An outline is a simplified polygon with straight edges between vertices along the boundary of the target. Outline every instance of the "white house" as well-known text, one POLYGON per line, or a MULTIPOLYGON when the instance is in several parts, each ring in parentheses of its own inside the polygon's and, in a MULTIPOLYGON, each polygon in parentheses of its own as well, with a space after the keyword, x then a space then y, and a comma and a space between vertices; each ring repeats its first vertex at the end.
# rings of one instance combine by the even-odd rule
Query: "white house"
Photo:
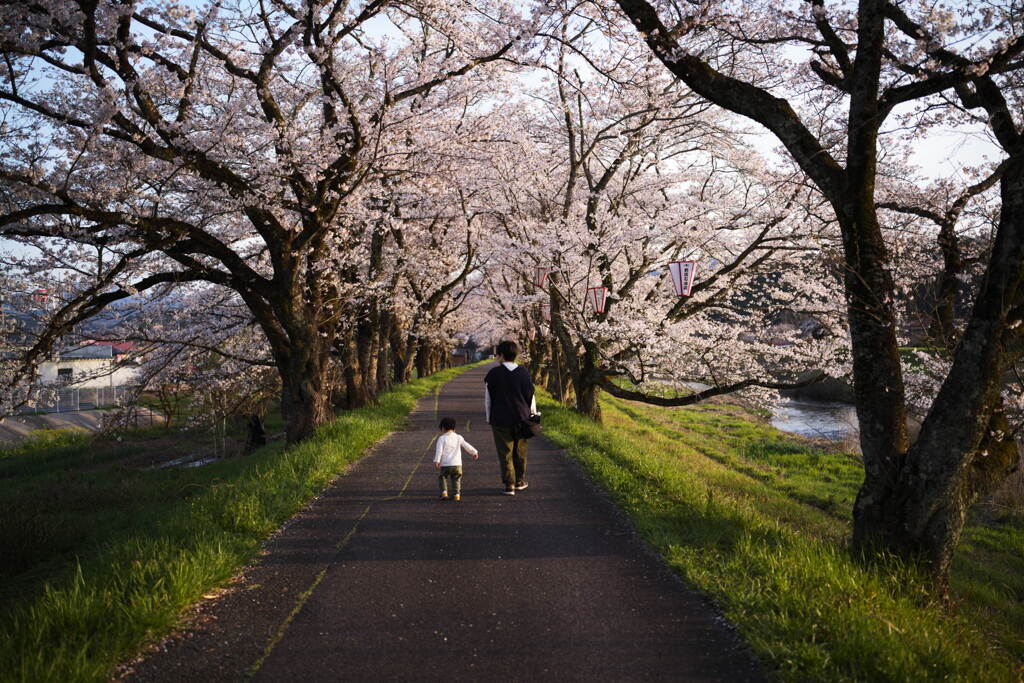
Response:
POLYGON ((61 351, 40 365, 40 379, 42 383, 48 384, 56 382, 70 388, 86 389, 97 388, 118 387, 134 384, 138 373, 138 364, 130 358, 129 352, 134 347, 132 343, 89 342, 85 345, 61 351))

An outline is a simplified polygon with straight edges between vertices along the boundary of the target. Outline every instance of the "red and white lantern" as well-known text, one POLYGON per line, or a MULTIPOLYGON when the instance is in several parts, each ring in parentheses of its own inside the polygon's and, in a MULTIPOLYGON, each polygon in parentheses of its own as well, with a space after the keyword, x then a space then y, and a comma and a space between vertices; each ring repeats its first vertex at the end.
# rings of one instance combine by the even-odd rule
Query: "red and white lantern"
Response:
POLYGON ((697 261, 689 260, 672 262, 668 264, 675 292, 677 296, 681 297, 690 295, 696 271, 697 261))
POLYGON ((551 322, 551 310, 549 304, 541 304, 541 311, 544 322, 551 322))
POLYGON ((595 313, 599 314, 604 313, 608 292, 608 288, 601 286, 588 288, 588 300, 595 313))
POLYGON ((536 266, 534 270, 534 279, 533 283, 537 289, 543 289, 547 279, 551 271, 551 267, 541 266, 536 266))
POLYGON ((32 295, 32 299, 34 303, 42 305, 47 301, 49 294, 47 290, 43 289, 37 289, 32 295))

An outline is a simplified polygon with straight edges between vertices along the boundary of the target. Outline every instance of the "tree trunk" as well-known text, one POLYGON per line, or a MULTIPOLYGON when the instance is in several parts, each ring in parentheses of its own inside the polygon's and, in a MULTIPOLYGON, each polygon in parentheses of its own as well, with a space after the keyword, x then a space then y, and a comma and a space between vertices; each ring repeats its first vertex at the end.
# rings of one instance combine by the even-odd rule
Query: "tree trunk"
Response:
POLYGON ((330 389, 328 381, 328 364, 329 354, 314 342, 307 346, 299 345, 285 358, 278 361, 282 382, 282 395, 281 408, 286 427, 287 444, 293 444, 304 440, 312 436, 316 428, 331 418, 330 403, 330 389))
POLYGON ((532 377, 537 385, 546 386, 548 383, 548 378, 550 362, 549 353, 549 348, 545 337, 539 335, 528 342, 529 356, 529 369, 532 377))
POLYGON ((426 377, 432 374, 431 367, 431 358, 432 346, 429 342, 421 341, 418 345, 415 361, 417 373, 420 378, 426 377))
POLYGON ((360 384, 359 375, 359 371, 355 360, 351 360, 344 370, 343 374, 345 386, 343 408, 347 410, 353 409, 359 405, 359 388, 360 384))
POLYGON ((335 341, 333 350, 334 354, 334 361, 332 369, 331 400, 333 408, 338 411, 347 410, 349 406, 350 396, 350 388, 349 377, 351 373, 353 360, 351 351, 352 347, 345 334, 338 337, 335 341))
POLYGON ((906 426, 905 396, 896 330, 896 318, 890 295, 893 291, 891 275, 885 266, 888 258, 877 222, 866 210, 845 220, 855 223, 851 228, 844 227, 844 245, 848 261, 845 277, 847 309, 852 346, 855 405, 860 429, 860 443, 864 459, 865 479, 855 500, 853 547, 862 551, 871 551, 886 534, 884 530, 889 523, 891 513, 888 492, 897 490, 899 473, 909 444, 906 426))
POLYGON ((1009 320, 1018 321, 1024 311, 1024 295, 1021 291, 1024 259, 1024 157, 1014 163, 1000 182, 1003 207, 989 265, 968 324, 956 350, 952 366, 922 426, 921 433, 890 486, 878 486, 858 498, 854 531, 855 546, 880 546, 904 556, 918 557, 929 568, 939 593, 945 592, 951 561, 971 504, 996 487, 1017 465, 1020 456, 1005 416, 1001 396, 1007 370, 1020 354, 1021 328, 1010 329, 1009 320))
POLYGON ((390 350, 387 345, 382 343, 378 347, 377 352, 376 373, 376 386, 378 393, 389 390, 393 384, 393 373, 392 358, 390 350))
POLYGON ((968 454, 959 453, 952 457, 948 448, 936 442, 944 438, 954 440, 958 438, 959 426, 947 423, 938 429, 921 448, 914 447, 908 457, 908 466, 902 478, 901 493, 911 496, 901 503, 900 518, 904 522, 894 531, 898 534, 893 543, 903 554, 918 557, 925 563, 933 579, 936 594, 943 598, 947 595, 949 570, 971 506, 982 496, 992 491, 1017 467, 1019 460, 1017 444, 1010 434, 1010 427, 1002 412, 994 412, 982 429, 987 434, 1001 435, 1007 438, 987 437, 968 454))
POLYGON ((281 381, 281 411, 285 426, 287 444, 294 444, 312 437, 316 428, 334 416, 331 408, 332 390, 331 376, 332 372, 331 358, 335 342, 336 327, 318 324, 314 305, 296 294, 294 288, 285 288, 270 308, 248 292, 241 292, 254 313, 270 344, 281 381))
POLYGON ((545 387, 555 400, 561 403, 565 403, 568 395, 567 389, 570 385, 571 381, 564 358, 561 354, 560 347, 555 339, 551 337, 548 347, 548 354, 549 364, 545 387))
MULTIPOLYGON (((579 411, 581 404, 579 393, 587 384, 586 376, 591 365, 587 363, 591 353, 585 346, 582 352, 563 323, 561 311, 561 297, 553 296, 549 300, 550 305, 551 319, 549 324, 552 335, 552 358, 554 362, 554 376, 559 402, 566 402, 571 388, 577 395, 576 406, 579 411)), ((549 276, 553 287, 558 286, 560 278, 556 272, 549 276)), ((585 404, 597 406, 596 397, 585 404)))
POLYGON ((547 376, 547 382, 545 386, 546 390, 550 393, 555 400, 561 403, 565 403, 567 396, 565 389, 568 385, 569 379, 566 374, 557 372, 557 369, 553 369, 547 376))
POLYGON ((943 257, 944 267, 938 277, 936 299, 929 334, 935 344, 951 349, 955 343, 955 335, 954 320, 959 278, 963 269, 963 262, 959 242, 954 230, 956 224, 948 218, 941 226, 938 240, 943 257))
POLYGON ((889 266, 890 256, 878 222, 874 193, 877 168, 877 135, 882 115, 879 109, 879 83, 884 37, 884 18, 880 3, 868 1, 858 5, 858 48, 853 69, 848 129, 847 164, 843 186, 830 188, 830 199, 840 222, 845 261, 844 286, 852 348, 854 391, 866 477, 855 501, 853 547, 858 550, 872 552, 879 546, 888 546, 884 529, 891 504, 887 492, 897 490, 899 473, 909 444, 906 426, 905 390, 902 376, 894 301, 895 288, 889 266))
POLYGON ((386 391, 392 387, 392 351, 390 342, 392 338, 393 316, 389 312, 382 315, 380 325, 377 332, 377 340, 376 383, 378 392, 386 391))
POLYGON ((256 413, 251 413, 245 417, 247 429, 247 437, 243 452, 246 455, 251 453, 258 448, 266 444, 267 442, 263 416, 256 413))
POLYGON ((340 378, 339 385, 333 389, 335 397, 334 405, 338 410, 350 410, 358 405, 360 367, 356 351, 355 330, 349 330, 335 341, 335 351, 340 378))
POLYGON ((359 370, 356 403, 353 407, 358 407, 369 404, 376 400, 377 391, 376 382, 377 375, 376 366, 377 355, 376 350, 376 316, 372 316, 359 325, 356 342, 356 350, 359 370))
POLYGON ((598 422, 602 420, 601 410, 599 400, 601 375, 597 366, 597 350, 593 348, 587 348, 580 360, 580 370, 579 377, 574 379, 576 403, 576 411, 598 422))
POLYGON ((394 383, 399 384, 407 382, 411 379, 411 366, 409 362, 409 342, 404 326, 396 321, 393 325, 390 334, 390 350, 392 358, 391 363, 394 383))
POLYGON ((401 367, 401 372, 402 382, 408 382, 413 379, 416 360, 418 356, 418 349, 413 345, 408 345, 403 364, 401 367))
POLYGON ((580 413, 598 422, 602 420, 601 408, 599 403, 600 385, 589 383, 584 386, 576 388, 576 410, 580 413))

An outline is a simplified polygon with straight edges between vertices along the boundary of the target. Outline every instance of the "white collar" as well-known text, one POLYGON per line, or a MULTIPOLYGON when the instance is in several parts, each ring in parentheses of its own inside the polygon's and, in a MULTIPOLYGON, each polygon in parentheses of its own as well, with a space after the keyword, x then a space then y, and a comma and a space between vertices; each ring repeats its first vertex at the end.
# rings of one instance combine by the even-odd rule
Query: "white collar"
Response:
POLYGON ((518 366, 519 365, 514 362, 509 362, 503 361, 501 364, 507 369, 510 371, 514 371, 518 366))

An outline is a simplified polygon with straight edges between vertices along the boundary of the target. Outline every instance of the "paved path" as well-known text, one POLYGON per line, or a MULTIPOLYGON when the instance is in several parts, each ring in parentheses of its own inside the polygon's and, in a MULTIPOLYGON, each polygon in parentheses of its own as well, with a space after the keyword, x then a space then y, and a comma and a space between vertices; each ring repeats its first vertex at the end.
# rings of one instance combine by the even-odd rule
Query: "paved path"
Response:
POLYGON ((229 593, 201 606, 187 632, 174 637, 133 667, 130 679, 144 681, 223 681, 250 677, 260 681, 496 681, 762 680, 758 666, 712 607, 665 570, 633 535, 618 514, 567 458, 542 438, 532 440, 526 475, 531 487, 514 497, 502 495, 494 446, 482 416, 482 378, 489 366, 469 371, 446 385, 437 397, 422 399, 407 429, 386 439, 269 542, 266 552, 229 593), (437 501, 431 446, 439 416, 455 416, 461 433, 482 452, 479 460, 465 459, 462 503, 437 501))

